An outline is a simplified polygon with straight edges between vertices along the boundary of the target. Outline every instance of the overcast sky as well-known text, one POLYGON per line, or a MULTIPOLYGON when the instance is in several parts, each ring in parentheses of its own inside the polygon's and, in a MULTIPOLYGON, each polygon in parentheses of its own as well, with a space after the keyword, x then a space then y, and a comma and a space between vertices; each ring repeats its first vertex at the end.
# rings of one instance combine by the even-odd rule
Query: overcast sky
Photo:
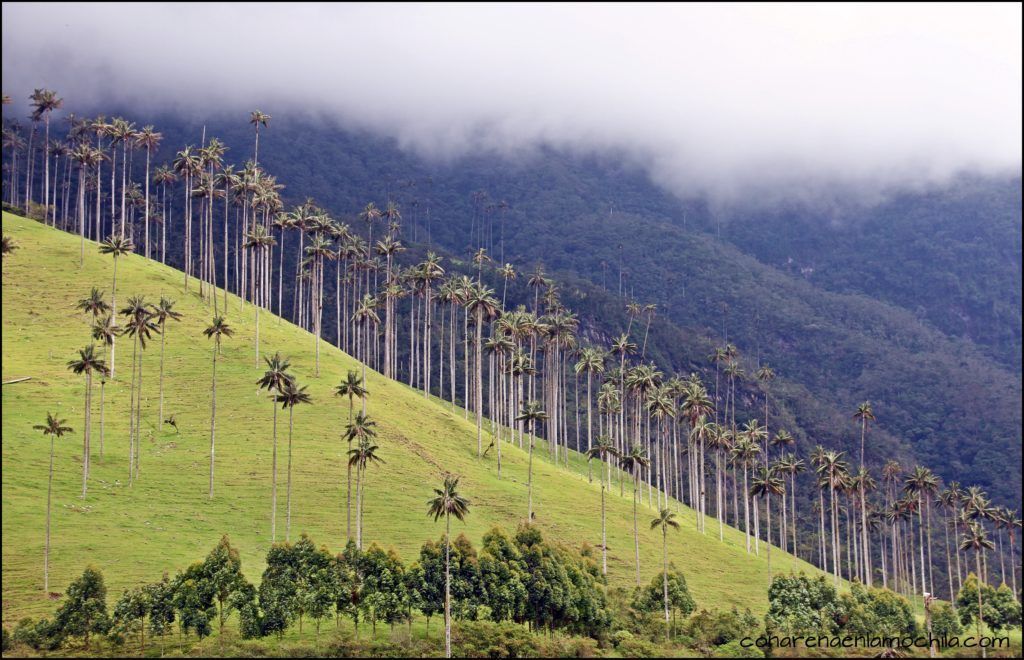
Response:
POLYGON ((726 197, 799 189, 823 181, 870 186, 937 181, 960 169, 1019 172, 1021 163, 1021 4, 908 5, 452 6, 378 5, 68 5, 3 3, 3 93, 22 98, 37 86, 58 90, 68 110, 115 101, 168 106, 203 112, 260 108, 272 114, 309 112, 397 137, 405 147, 442 158, 482 149, 519 154, 542 142, 569 149, 614 149, 646 167, 656 181, 681 194, 707 192, 726 197))

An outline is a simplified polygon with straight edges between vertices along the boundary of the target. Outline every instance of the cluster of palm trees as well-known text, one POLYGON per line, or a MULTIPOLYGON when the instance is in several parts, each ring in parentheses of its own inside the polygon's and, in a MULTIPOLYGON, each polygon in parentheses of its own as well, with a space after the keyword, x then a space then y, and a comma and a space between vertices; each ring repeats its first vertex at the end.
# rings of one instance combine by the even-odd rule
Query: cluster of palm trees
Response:
MULTIPOLYGON (((502 477, 502 446, 513 443, 529 452, 526 518, 534 520, 532 472, 536 439, 545 440, 549 461, 569 467, 573 450, 599 462, 602 508, 617 479, 621 498, 629 481, 634 508, 636 571, 639 582, 638 506, 643 502, 657 511, 686 504, 696 511, 696 528, 705 534, 707 519, 717 518, 720 541, 727 523, 744 530, 746 552, 758 554, 763 540, 769 563, 773 537, 782 549, 800 554, 797 483, 810 464, 817 487, 817 564, 835 575, 911 590, 931 588, 932 507, 942 507, 955 542, 974 526, 1008 536, 1012 558, 1018 521, 1014 512, 978 513, 952 495, 944 502, 921 468, 899 485, 896 468, 885 467, 886 490, 880 494, 864 455, 873 415, 869 403, 857 408, 861 445, 858 469, 853 475, 841 452, 817 448, 800 458, 792 435, 771 425, 771 388, 777 373, 768 365, 744 360, 732 343, 714 349, 709 358, 714 367, 713 393, 699 373, 665 375, 645 354, 656 305, 628 301, 626 330, 604 342, 584 339, 600 334, 562 303, 560 287, 539 266, 526 277, 524 304, 509 304, 508 288, 521 274, 513 264, 492 261, 485 246, 477 248, 466 265, 431 252, 403 266, 402 213, 396 202, 369 203, 347 223, 308 199, 286 210, 277 181, 259 166, 259 134, 271 117, 257 110, 249 116, 255 135, 253 158, 237 171, 223 162, 227 147, 214 137, 180 150, 172 163, 149 170, 161 137, 151 126, 138 130, 127 119, 70 120, 62 195, 57 193, 57 157, 49 136, 50 114, 62 105, 54 93, 37 89, 27 148, 13 123, 4 126, 5 153, 9 153, 6 200, 32 211, 41 191, 46 222, 102 242, 101 251, 115 258, 111 308, 115 307, 117 258, 134 251, 166 261, 168 240, 181 239, 180 263, 187 289, 192 278, 216 318, 205 334, 214 340, 210 452, 210 493, 213 497, 216 420, 216 364, 221 340, 232 334, 225 320, 229 290, 239 295, 242 310, 251 305, 255 320, 254 365, 260 365, 259 310, 273 310, 311 332, 318 377, 321 342, 330 341, 362 361, 362 374, 350 373, 336 393, 349 399, 347 505, 347 534, 362 541, 362 488, 368 467, 380 461, 373 421, 366 416, 366 367, 442 400, 476 422, 476 457, 487 460, 493 446, 498 477, 502 477), (763 418, 744 420, 737 410, 751 408, 746 365, 763 394, 763 418), (133 153, 146 150, 143 186, 133 181, 133 153), (174 221, 168 189, 181 181, 180 219, 174 221), (78 168, 77 209, 69 209, 71 162, 78 168), (323 308, 333 306, 335 334, 326 337, 323 308), (111 161, 106 212, 102 166, 111 161), (44 152, 43 185, 36 187, 38 154, 44 152), (34 144, 38 121, 43 121, 43 149, 34 144), (355 469, 355 526, 352 521, 352 473, 355 469), (162 225, 159 239, 149 231, 150 220, 162 225), (363 411, 353 416, 353 398, 360 397, 363 411), (772 499, 779 501, 777 527, 773 521, 772 499), (160 189, 159 200, 151 199, 151 183, 160 189), (487 282, 501 283, 501 299, 487 282), (50 187, 50 156, 56 174, 50 187)), ((135 298, 129 300, 123 329, 112 315, 95 335, 110 347, 110 374, 113 378, 116 337, 126 331, 133 338, 133 407, 129 480, 137 477, 143 352, 153 333, 163 334, 167 317, 135 298)), ((295 405, 310 402, 287 373, 287 363, 275 354, 260 384, 292 415, 295 405)), ((86 376, 88 398, 93 374, 106 375, 106 364, 89 348, 89 366, 74 367, 86 376)), ((272 533, 276 539, 276 409, 275 405, 272 533)), ((804 528, 813 528, 814 515, 803 515, 804 528)), ((491 228, 473 233, 492 241, 491 228)), ((88 456, 89 419, 84 436, 88 456)))

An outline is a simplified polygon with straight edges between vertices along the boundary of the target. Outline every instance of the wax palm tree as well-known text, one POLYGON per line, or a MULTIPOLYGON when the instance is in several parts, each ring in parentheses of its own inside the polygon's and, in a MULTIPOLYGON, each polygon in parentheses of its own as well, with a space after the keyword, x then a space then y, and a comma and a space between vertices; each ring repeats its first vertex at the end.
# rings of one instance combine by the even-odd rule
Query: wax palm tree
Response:
POLYGON ((785 487, 774 466, 770 465, 767 469, 761 468, 756 472, 751 485, 751 494, 754 498, 755 506, 758 498, 764 498, 766 502, 766 511, 767 527, 766 536, 767 542, 766 546, 768 579, 770 584, 772 578, 771 561, 771 495, 781 496, 785 493, 785 487))
POLYGON ((132 296, 120 313, 127 316, 124 333, 133 338, 132 391, 131 399, 133 406, 130 412, 130 425, 129 486, 137 475, 140 461, 141 445, 140 425, 141 421, 142 369, 143 364, 142 355, 148 341, 154 332, 159 333, 160 329, 152 319, 151 309, 142 296, 132 296))
POLYGON ((297 405, 312 403, 310 395, 306 392, 307 386, 298 387, 295 378, 290 378, 284 382, 283 386, 275 397, 275 401, 280 404, 289 411, 289 427, 286 490, 286 541, 290 541, 291 503, 292 479, 292 456, 294 421, 294 410, 297 405))
POLYGON ((159 388, 159 416, 161 428, 164 420, 164 389, 163 387, 164 373, 165 342, 167 330, 167 322, 171 320, 176 321, 180 321, 183 315, 174 310, 175 301, 165 297, 161 297, 157 305, 152 309, 153 317, 158 326, 161 337, 160 365, 159 388))
POLYGON ((607 575, 607 544, 606 521, 605 492, 610 485, 611 458, 618 458, 620 454, 607 436, 603 436, 598 439, 597 444, 588 450, 585 454, 589 462, 595 458, 605 462, 606 469, 602 470, 601 491, 602 548, 602 574, 607 575))
MULTIPOLYGON (((868 422, 876 420, 870 402, 866 401, 859 404, 852 418, 860 420, 861 430, 860 455, 860 469, 864 470, 865 440, 868 422)), ((860 500, 861 524, 861 544, 865 561, 865 583, 871 585, 871 571, 870 564, 871 554, 868 545, 866 519, 866 498, 862 489, 859 495, 860 500)))
POLYGON ((620 467, 631 474, 633 481, 633 520, 636 586, 640 588, 640 561, 637 508, 638 504, 638 488, 640 471, 650 466, 650 460, 644 448, 638 444, 634 444, 628 453, 623 455, 620 459, 620 467))
POLYGON ((472 314, 474 318, 476 327, 475 352, 475 401, 478 449, 478 458, 482 458, 482 431, 483 423, 482 419, 483 407, 482 393, 483 389, 482 375, 483 371, 482 360, 482 332, 485 319, 490 319, 498 315, 497 301, 493 297, 493 291, 488 287, 479 284, 472 287, 464 303, 467 314, 472 314))
MULTIPOLYGON (((116 297, 117 269, 118 257, 129 254, 135 249, 131 239, 122 235, 112 234, 100 244, 99 249, 101 254, 112 256, 113 262, 112 297, 111 308, 116 310, 116 297)), ((115 361, 116 341, 111 344, 110 371, 110 376, 113 380, 115 376, 115 361)), ((116 316, 114 320, 116 326, 116 316)))
MULTIPOLYGON (((162 134, 156 131, 152 125, 146 125, 138 134, 136 138, 136 145, 146 148, 145 187, 144 233, 144 253, 146 258, 151 258, 149 230, 150 210, 150 167, 152 151, 157 148, 162 139, 162 134)), ((225 288, 228 286, 225 281, 225 288)), ((227 235, 224 240, 227 241, 227 235)))
MULTIPOLYGON (((982 556, 986 550, 992 550, 995 546, 988 538, 983 526, 979 523, 973 522, 966 527, 959 548, 965 552, 973 550, 975 554, 977 577, 978 609, 976 623, 976 635, 980 638, 981 628, 984 624, 983 615, 983 609, 982 588, 984 584, 982 566, 982 556)), ((985 657, 985 646, 982 644, 982 657, 985 657)))
POLYGON ((11 236, 4 234, 2 236, 2 243, 0 243, 0 256, 5 258, 19 248, 19 245, 15 242, 11 236))
POLYGON ((506 299, 508 281, 517 279, 518 274, 514 267, 511 263, 506 263, 497 271, 504 281, 502 300, 502 308, 504 311, 506 304, 506 299))
POLYGON ((82 499, 86 498, 90 461, 91 396, 92 376, 94 372, 98 373, 102 376, 109 373, 104 361, 96 354, 94 344, 88 346, 79 350, 79 357, 68 362, 66 367, 76 374, 84 374, 86 380, 85 403, 85 425, 83 449, 83 470, 82 499))
MULTIPOLYGON (((45 127, 45 145, 43 150, 45 163, 44 178, 44 211, 49 203, 49 188, 50 184, 49 171, 49 158, 48 154, 49 144, 49 133, 50 117, 53 111, 61 108, 63 101, 54 91, 43 89, 36 89, 31 96, 31 104, 34 109, 31 117, 33 121, 43 120, 45 127)), ((54 215, 54 225, 56 219, 54 215)))
POLYGON ((271 516, 272 542, 276 542, 277 479, 277 416, 276 395, 282 392, 294 378, 288 371, 291 365, 289 361, 281 357, 279 353, 275 353, 273 357, 264 357, 267 368, 263 376, 257 383, 261 389, 265 389, 270 393, 273 410, 272 474, 272 507, 271 516))
POLYGON ((650 525, 650 529, 654 530, 660 528, 663 535, 663 589, 664 609, 666 629, 666 636, 668 635, 669 619, 668 583, 667 560, 667 535, 668 529, 679 529, 679 524, 675 519, 677 515, 673 513, 667 508, 662 508, 657 517, 651 520, 650 525))
MULTIPOLYGON (((926 524, 928 528, 928 539, 931 540, 930 527, 930 520, 926 520, 930 500, 938 488, 938 479, 930 469, 922 466, 916 466, 909 477, 904 481, 904 489, 908 495, 916 497, 918 504, 918 522, 920 553, 921 581, 921 588, 922 594, 926 592, 934 593, 931 583, 930 574, 930 566, 926 572, 924 532, 926 524), (924 582, 928 576, 928 583, 924 582)), ((930 558, 930 544, 928 550, 930 558)))
POLYGON ((541 407, 540 401, 531 400, 525 403, 516 420, 527 422, 529 429, 528 477, 528 509, 527 524, 532 523, 533 518, 532 501, 532 468, 535 433, 535 426, 537 422, 541 422, 547 419, 548 415, 541 407))
POLYGON ((47 499, 45 533, 44 560, 44 593, 49 594, 49 564, 51 517, 51 503, 55 440, 74 430, 66 425, 66 420, 60 419, 48 412, 45 424, 32 427, 50 438, 47 499))
MULTIPOLYGON (((349 451, 349 465, 356 468, 357 481, 356 488, 356 545, 358 549, 362 549, 362 509, 364 481, 363 476, 368 466, 375 463, 385 463, 376 453, 379 448, 372 440, 372 436, 367 435, 361 438, 357 446, 349 451)), ((359 415, 355 420, 358 424, 359 415)))
MULTIPOLYGON (((363 413, 357 413, 354 419, 350 419, 342 436, 348 443, 347 453, 351 454, 353 441, 360 442, 364 439, 371 440, 376 437, 376 423, 363 413)), ((349 488, 346 502, 347 518, 347 538, 351 538, 351 465, 348 465, 348 472, 349 488)), ((362 538, 357 528, 357 537, 362 538)))
POLYGON ((821 455, 817 468, 817 472, 829 490, 832 537, 833 567, 834 581, 837 587, 840 578, 839 555, 838 507, 836 501, 835 493, 844 486, 848 471, 846 465, 842 458, 844 452, 826 451, 821 455))
POLYGON ((85 313, 90 313, 94 321, 102 315, 107 314, 111 308, 105 301, 102 292, 96 287, 92 287, 89 296, 78 301, 75 307, 85 313))
POLYGON ((444 607, 445 629, 445 647, 446 657, 451 658, 451 606, 450 583, 450 520, 453 515, 460 521, 464 521, 469 512, 470 501, 461 496, 458 490, 459 477, 446 475, 441 489, 434 489, 435 497, 428 501, 428 510, 427 515, 433 517, 435 522, 443 515, 446 520, 445 545, 445 592, 444 607))
MULTIPOLYGON (((113 342, 115 337, 121 334, 121 329, 117 327, 113 315, 109 314, 101 320, 95 320, 91 327, 91 334, 92 338, 100 342, 105 346, 110 346, 113 342)), ((100 458, 102 462, 104 455, 105 425, 105 391, 106 375, 101 375, 100 380, 100 458)))
POLYGON ((249 123, 253 125, 255 130, 254 166, 258 166, 258 146, 260 126, 267 127, 272 116, 257 109, 251 112, 249 123))
POLYGON ((211 416, 210 468, 209 475, 209 498, 213 499, 214 489, 215 443, 216 419, 216 371, 217 359, 222 339, 234 335, 234 330, 227 323, 223 316, 215 316, 210 326, 203 330, 203 336, 214 340, 214 348, 212 358, 211 416))

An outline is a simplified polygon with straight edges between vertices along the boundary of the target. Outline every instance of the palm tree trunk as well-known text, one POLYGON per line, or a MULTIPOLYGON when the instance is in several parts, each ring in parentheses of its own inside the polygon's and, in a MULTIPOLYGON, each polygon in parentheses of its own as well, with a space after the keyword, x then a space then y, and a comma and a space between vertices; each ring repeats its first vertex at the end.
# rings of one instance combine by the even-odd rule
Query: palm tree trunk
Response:
POLYGON ((669 611, 668 590, 667 567, 667 525, 663 524, 662 528, 663 534, 663 590, 664 608, 666 628, 666 637, 668 636, 669 630, 669 611))
MULTIPOLYGON (((605 470, 602 470, 601 479, 601 575, 608 575, 608 528, 605 515, 604 502, 604 493, 606 485, 609 481, 605 477, 605 470)), ((609 464, 607 471, 611 472, 611 464, 609 464)), ((608 478, 612 477, 609 473, 608 478)))
POLYGON ((211 398, 211 433, 210 456, 209 487, 209 498, 212 499, 214 492, 214 475, 215 453, 215 426, 216 404, 216 378, 217 346, 215 342, 213 353, 213 358, 211 398))
MULTIPOLYGON (((976 566, 978 578, 978 611, 976 631, 977 637, 980 641, 981 635, 981 629, 984 623, 983 618, 982 589, 982 574, 980 556, 980 549, 976 551, 976 566)), ((982 658, 986 657, 986 649, 985 645, 981 645, 982 653, 982 658)))
POLYGON ((640 564, 638 525, 638 514, 637 510, 638 500, 638 491, 637 486, 639 477, 638 470, 639 466, 635 464, 633 471, 633 522, 634 540, 635 560, 636 586, 641 587, 640 564))
POLYGON ((534 423, 531 419, 530 428, 529 448, 528 459, 528 511, 527 524, 531 524, 533 519, 532 504, 532 467, 534 448, 534 423))
MULTIPOLYGON (((113 260, 112 298, 111 309, 112 325, 117 327, 116 286, 116 279, 118 258, 115 253, 113 260)), ((116 336, 112 336, 111 341, 110 376, 112 380, 115 378, 115 362, 116 336)))
POLYGON ((287 468, 286 491, 286 542, 290 540, 291 506, 292 476, 292 447, 294 406, 289 406, 289 432, 288 445, 287 468))
POLYGON ((450 600, 450 514, 446 514, 445 556, 445 597, 444 606, 445 610, 444 614, 445 620, 445 646, 446 658, 451 658, 451 623, 450 600))
POLYGON ((273 432, 272 455, 272 509, 271 514, 272 542, 276 542, 276 521, 277 499, 277 410, 276 403, 272 399, 273 409, 273 432))
POLYGON ((85 416, 83 470, 82 499, 86 499, 89 468, 90 447, 91 413, 91 388, 92 378, 91 371, 86 371, 86 388, 85 403, 86 407, 85 416))
POLYGON ((54 453, 54 443, 55 439, 53 434, 51 434, 51 442, 49 462, 47 499, 45 536, 44 559, 44 594, 48 596, 49 592, 48 582, 49 578, 50 531, 51 525, 51 502, 53 473, 54 453))

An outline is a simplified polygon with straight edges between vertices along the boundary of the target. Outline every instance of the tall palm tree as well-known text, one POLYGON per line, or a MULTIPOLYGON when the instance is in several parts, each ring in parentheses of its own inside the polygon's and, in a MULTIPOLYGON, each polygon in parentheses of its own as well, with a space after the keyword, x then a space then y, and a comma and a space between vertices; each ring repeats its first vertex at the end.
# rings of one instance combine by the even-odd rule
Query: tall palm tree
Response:
POLYGON ((174 310, 175 301, 165 297, 161 297, 159 302, 153 309, 153 317, 158 325, 161 337, 159 389, 159 424, 161 428, 164 422, 164 390, 163 386, 164 376, 164 363, 166 330, 167 322, 171 320, 176 321, 180 321, 183 315, 174 310))
MULTIPOLYGON (((984 624, 983 611, 982 588, 984 584, 982 566, 982 556, 986 550, 994 549, 994 544, 988 539, 986 531, 980 523, 972 522, 966 528, 960 543, 960 549, 964 551, 973 550, 975 554, 977 577, 978 607, 976 622, 976 636, 980 638, 981 628, 984 624)), ((985 645, 981 645, 982 649, 982 658, 986 657, 985 645)))
MULTIPOLYGON (((864 582, 870 586, 872 573, 871 566, 871 555, 868 542, 866 512, 866 498, 862 488, 859 493, 861 520, 861 545, 863 549, 864 565, 864 582)), ((860 403, 852 418, 860 420, 861 428, 860 457, 860 470, 864 470, 865 439, 868 422, 876 419, 869 401, 860 403)))
POLYGON ((606 521, 605 492, 610 485, 611 458, 618 458, 620 454, 607 436, 601 436, 596 444, 585 453, 589 461, 595 458, 605 462, 606 469, 602 470, 601 491, 602 549, 602 574, 607 575, 607 544, 606 521))
POLYGON ((76 308, 91 315, 94 321, 103 315, 109 312, 111 308, 105 301, 102 292, 96 287, 92 287, 91 291, 88 297, 82 299, 76 304, 76 308))
POLYGON ((260 126, 267 127, 272 116, 257 109, 250 113, 250 123, 255 127, 254 166, 258 166, 258 147, 260 126))
MULTIPOLYGON (((116 325, 113 315, 109 314, 101 320, 95 320, 91 328, 91 334, 92 338, 102 343, 103 346, 110 346, 113 342, 115 337, 122 333, 116 325)), ((101 375, 100 380, 100 458, 102 462, 104 455, 105 425, 105 391, 106 375, 101 375)))
MULTIPOLYGON (((122 235, 112 234, 99 245, 99 253, 112 256, 113 262, 112 297, 111 308, 116 310, 116 297, 117 269, 118 257, 129 254, 135 249, 131 239, 122 235)), ((110 363, 110 376, 113 380, 115 376, 115 361, 116 341, 111 344, 110 363)), ((116 326, 116 316, 114 322, 116 326)))
MULTIPOLYGON (((372 442, 372 437, 367 435, 361 438, 358 445, 349 451, 349 464, 356 468, 357 481, 356 490, 356 545, 358 549, 362 549, 362 509, 364 480, 362 477, 368 466, 374 463, 384 463, 383 459, 376 455, 376 451, 380 448, 372 442)), ((359 415, 355 420, 359 422, 359 415)))
MULTIPOLYGON (((43 151, 45 164, 44 177, 45 190, 44 195, 44 223, 49 212, 47 208, 49 203, 49 158, 48 154, 49 144, 49 133, 50 117, 53 111, 61 108, 63 101, 54 91, 43 89, 36 89, 31 96, 31 104, 34 109, 31 117, 33 121, 43 120, 45 127, 45 143, 43 151)), ((56 220, 54 214, 54 225, 56 220)))
POLYGON ((844 452, 825 451, 818 463, 817 472, 829 489, 830 497, 830 507, 832 538, 833 568, 834 582, 837 587, 841 575, 839 565, 839 555, 840 549, 838 525, 838 508, 835 493, 844 486, 848 472, 846 465, 842 458, 844 452))
POLYGON ((640 587, 641 581, 637 507, 639 490, 638 488, 640 471, 650 466, 650 460, 642 446, 635 443, 631 448, 629 453, 623 455, 620 460, 620 467, 632 475, 633 485, 633 520, 636 586, 640 587))
POLYGON ((50 443, 47 496, 44 554, 44 593, 49 594, 49 564, 51 517, 51 502, 55 439, 74 431, 71 427, 66 426, 66 420, 60 419, 48 412, 46 423, 42 425, 35 425, 33 428, 50 437, 50 443))
POLYGON ((312 403, 310 395, 306 392, 307 386, 298 387, 294 378, 290 378, 284 383, 282 387, 274 400, 289 410, 289 427, 286 490, 286 542, 290 540, 291 504, 292 478, 292 457, 294 421, 294 410, 297 405, 312 403))
POLYGON ((159 328, 153 320, 151 309, 142 296, 134 296, 129 298, 121 313, 126 316, 125 334, 133 338, 132 397, 133 408, 130 412, 130 426, 129 485, 133 484, 133 478, 137 476, 140 461, 141 445, 140 425, 141 421, 142 369, 143 364, 142 353, 146 347, 146 343, 151 337, 153 332, 159 332, 159 328))
MULTIPOLYGON (((920 547, 921 589, 922 594, 927 592, 934 593, 930 577, 930 566, 926 570, 924 532, 927 523, 928 529, 928 539, 931 540, 930 527, 930 520, 926 520, 926 514, 931 498, 938 489, 938 479, 930 469, 922 466, 916 466, 909 477, 904 481, 904 489, 908 495, 916 497, 918 504, 917 510, 918 516, 919 543, 920 547)), ((930 543, 928 551, 930 556, 930 543)))
POLYGON ((282 392, 294 378, 288 371, 291 365, 289 361, 281 357, 279 353, 275 353, 273 357, 264 357, 267 369, 261 379, 257 381, 257 386, 270 392, 273 411, 272 473, 272 507, 271 516, 272 542, 276 542, 277 479, 277 416, 276 395, 282 392))
POLYGON ((576 374, 586 373, 587 379, 587 451, 593 447, 592 437, 593 432, 592 415, 592 380, 595 374, 600 374, 604 372, 606 355, 601 349, 594 347, 584 347, 579 354, 579 359, 573 368, 576 374))
MULTIPOLYGON (((149 232, 150 208, 150 168, 152 151, 158 147, 162 139, 162 134, 156 131, 152 125, 146 125, 138 134, 136 138, 136 144, 146 149, 145 186, 144 231, 144 254, 147 259, 151 257, 151 252, 149 232)), ((226 234, 223 240, 227 241, 226 234)))
POLYGON ((210 326, 203 330, 204 336, 215 341, 212 359, 211 415, 210 469, 209 474, 209 498, 213 499, 214 489, 215 440, 216 420, 216 371, 217 359, 222 339, 233 335, 234 331, 227 323, 223 316, 215 316, 210 326))
POLYGON ((537 422, 541 422, 547 419, 548 415, 541 407, 541 403, 535 400, 531 400, 526 402, 515 421, 523 421, 527 423, 529 428, 528 481, 528 510, 527 523, 531 524, 533 519, 532 498, 532 471, 533 455, 535 440, 535 426, 537 422))
POLYGON ((103 376, 109 373, 104 361, 95 353, 95 345, 91 344, 78 351, 79 355, 77 359, 72 360, 67 363, 67 367, 75 374, 84 374, 86 380, 85 403, 85 426, 83 448, 83 470, 82 499, 86 498, 90 461, 91 393, 93 371, 103 376))
POLYGON ((435 522, 443 515, 446 520, 445 545, 445 594, 444 607, 445 629, 445 650, 447 659, 451 657, 451 616, 450 575, 450 520, 453 515, 460 521, 464 521, 469 512, 470 501, 461 496, 457 489, 460 478, 450 475, 446 475, 441 489, 434 489, 435 497, 428 501, 428 516, 433 516, 435 522))
MULTIPOLYGON (((368 416, 360 412, 347 423, 343 437, 348 443, 347 455, 351 453, 353 441, 360 442, 364 439, 371 440, 376 437, 376 422, 371 420, 368 416)), ((347 521, 347 538, 351 538, 351 464, 348 468, 349 487, 346 501, 347 521)), ((357 537, 361 539, 358 527, 359 523, 357 519, 357 537)))
POLYGON ((667 532, 669 528, 675 529, 679 529, 679 523, 675 520, 676 514, 671 512, 668 508, 662 508, 657 517, 651 520, 650 525, 650 529, 655 529, 660 528, 663 535, 663 593, 664 609, 666 629, 666 636, 668 636, 669 624, 668 576, 667 569, 667 532))
POLYGON ((482 431, 483 423, 482 419, 483 407, 482 392, 483 388, 482 375, 483 371, 482 362, 482 332, 485 319, 490 319, 498 315, 497 301, 492 297, 493 291, 488 287, 479 284, 470 290, 469 295, 464 303, 467 314, 473 314, 476 326, 475 335, 475 406, 477 428, 478 458, 482 458, 482 431))

